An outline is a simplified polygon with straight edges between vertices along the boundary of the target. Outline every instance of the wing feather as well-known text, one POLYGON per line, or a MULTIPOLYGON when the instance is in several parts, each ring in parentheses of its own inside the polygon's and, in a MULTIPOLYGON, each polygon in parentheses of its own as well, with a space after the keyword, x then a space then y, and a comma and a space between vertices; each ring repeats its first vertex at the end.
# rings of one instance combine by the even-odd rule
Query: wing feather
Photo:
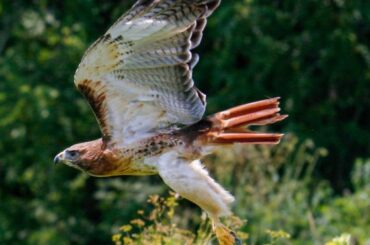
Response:
POLYGON ((199 56, 190 51, 200 44, 203 31, 206 25, 206 18, 219 6, 220 0, 141 0, 134 5, 129 12, 124 15, 100 38, 87 50, 75 74, 75 83, 79 89, 85 96, 93 109, 98 120, 104 136, 112 138, 115 143, 124 144, 129 142, 128 138, 140 139, 159 130, 165 130, 178 125, 189 125, 201 119, 205 110, 205 96, 195 87, 192 77, 192 70, 199 60, 199 56))

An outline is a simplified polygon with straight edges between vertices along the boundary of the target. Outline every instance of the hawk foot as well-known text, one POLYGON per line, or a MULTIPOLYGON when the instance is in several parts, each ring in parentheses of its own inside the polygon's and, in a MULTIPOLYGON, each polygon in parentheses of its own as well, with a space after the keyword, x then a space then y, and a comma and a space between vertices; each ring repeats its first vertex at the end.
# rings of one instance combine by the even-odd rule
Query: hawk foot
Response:
POLYGON ((237 236, 234 232, 224 226, 218 226, 214 230, 219 243, 219 245, 242 245, 242 242, 237 236))

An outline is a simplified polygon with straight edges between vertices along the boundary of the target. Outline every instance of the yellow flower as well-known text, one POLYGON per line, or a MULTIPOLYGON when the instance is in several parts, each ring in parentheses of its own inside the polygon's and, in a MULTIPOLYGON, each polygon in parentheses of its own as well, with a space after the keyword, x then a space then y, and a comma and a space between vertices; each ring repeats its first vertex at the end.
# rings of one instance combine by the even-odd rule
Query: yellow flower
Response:
POLYGON ((120 234, 114 234, 112 237, 112 241, 115 242, 121 241, 120 240, 122 235, 120 234))
POLYGON ((352 244, 352 238, 350 234, 343 234, 339 237, 337 237, 330 241, 325 244, 326 245, 348 245, 352 244))
POLYGON ((265 232, 271 236, 271 238, 276 239, 283 238, 288 239, 290 238, 290 234, 282 230, 276 231, 268 230, 265 232))
POLYGON ((145 223, 143 220, 139 219, 135 219, 130 222, 130 223, 134 225, 137 225, 138 227, 142 227, 146 224, 145 223))
POLYGON ((123 241, 125 245, 129 245, 134 244, 134 242, 131 238, 127 237, 125 237, 124 236, 123 241))
POLYGON ((159 195, 151 195, 150 197, 149 195, 148 202, 148 203, 153 204, 153 205, 157 203, 158 202, 160 198, 159 195))
POLYGON ((245 240, 249 239, 249 234, 244 232, 239 231, 238 233, 237 231, 237 235, 239 238, 240 239, 245 241, 245 240))
POLYGON ((119 230, 125 232, 130 232, 132 230, 132 226, 130 225, 123 225, 125 226, 121 226, 119 230))

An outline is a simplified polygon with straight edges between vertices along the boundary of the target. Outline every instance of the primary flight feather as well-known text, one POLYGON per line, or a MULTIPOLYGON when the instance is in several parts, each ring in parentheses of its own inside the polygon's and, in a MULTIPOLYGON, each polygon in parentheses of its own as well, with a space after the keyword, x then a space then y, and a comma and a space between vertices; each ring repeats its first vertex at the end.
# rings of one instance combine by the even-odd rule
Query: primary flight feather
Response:
POLYGON ((251 132, 245 128, 250 125, 266 125, 285 119, 286 115, 279 115, 279 97, 238 106, 202 119, 206 106, 206 96, 194 86, 192 71, 200 57, 191 51, 200 44, 207 19, 220 4, 220 0, 140 0, 87 50, 75 74, 74 80, 77 87, 86 98, 94 112, 102 132, 102 138, 92 141, 71 146, 55 157, 55 163, 61 162, 95 176, 102 177, 126 175, 142 175, 159 174, 167 185, 184 197, 195 203, 207 212, 213 223, 213 227, 220 244, 236 244, 238 240, 234 233, 221 224, 219 217, 230 214, 229 204, 235 199, 211 178, 198 160, 219 145, 238 143, 263 144, 277 144, 283 135, 279 134, 251 132))

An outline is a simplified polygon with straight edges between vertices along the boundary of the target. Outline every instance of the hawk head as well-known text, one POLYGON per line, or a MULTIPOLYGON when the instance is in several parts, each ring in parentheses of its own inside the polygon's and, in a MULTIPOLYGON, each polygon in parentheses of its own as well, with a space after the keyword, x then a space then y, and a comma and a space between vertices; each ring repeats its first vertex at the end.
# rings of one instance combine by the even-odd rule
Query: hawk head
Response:
POLYGON ((98 140, 77 144, 70 147, 66 149, 60 153, 55 156, 54 161, 55 164, 62 163, 66 165, 83 171, 90 175, 98 177, 103 177, 121 175, 128 174, 130 169, 130 168, 125 161, 130 161, 130 159, 119 159, 116 152, 108 147, 105 139, 98 139, 98 140))
POLYGON ((62 163, 71 167, 88 172, 90 171, 94 164, 99 161, 103 151, 103 145, 102 140, 98 140, 89 142, 77 144, 69 147, 60 153, 55 156, 54 161, 55 164, 62 163))

